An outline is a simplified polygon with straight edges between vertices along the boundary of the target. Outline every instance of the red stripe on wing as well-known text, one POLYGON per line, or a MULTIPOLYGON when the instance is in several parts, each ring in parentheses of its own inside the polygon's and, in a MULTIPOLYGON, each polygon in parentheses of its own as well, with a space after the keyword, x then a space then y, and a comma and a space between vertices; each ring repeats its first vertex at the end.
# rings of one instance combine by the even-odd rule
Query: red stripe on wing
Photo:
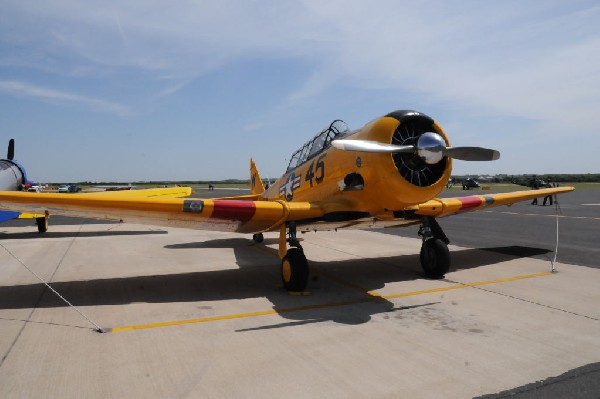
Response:
POLYGON ((213 200, 214 206, 211 218, 225 220, 237 221, 244 223, 252 219, 256 211, 256 207, 253 201, 227 200, 213 200))
POLYGON ((467 197, 462 197, 457 198, 461 203, 462 205, 460 209, 463 210, 478 207, 483 204, 483 200, 480 197, 476 196, 471 196, 467 197))

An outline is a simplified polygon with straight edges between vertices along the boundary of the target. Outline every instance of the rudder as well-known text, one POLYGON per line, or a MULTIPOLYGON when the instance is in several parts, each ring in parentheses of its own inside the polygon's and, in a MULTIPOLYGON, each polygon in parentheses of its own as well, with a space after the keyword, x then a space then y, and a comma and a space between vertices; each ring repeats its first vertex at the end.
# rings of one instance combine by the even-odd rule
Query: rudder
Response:
POLYGON ((261 194, 266 190, 261 179, 257 168, 255 163, 252 158, 250 161, 250 186, 251 194, 261 194))

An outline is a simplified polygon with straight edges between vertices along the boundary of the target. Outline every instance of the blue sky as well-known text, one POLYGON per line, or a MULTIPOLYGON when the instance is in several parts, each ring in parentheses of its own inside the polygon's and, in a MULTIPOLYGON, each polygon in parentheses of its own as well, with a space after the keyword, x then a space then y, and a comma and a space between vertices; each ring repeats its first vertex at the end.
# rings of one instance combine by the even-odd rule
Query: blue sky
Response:
POLYGON ((453 144, 497 148, 503 156, 496 162, 454 162, 454 174, 537 173, 600 173, 600 26, 600 4, 596 1, 320 1, 115 1, 51 1, 3 0, 0 4, 0 142, 17 139, 16 158, 26 166, 30 178, 41 181, 119 181, 247 178, 249 158, 254 157, 263 176, 278 177, 285 169, 291 153, 331 121, 342 118, 354 130, 377 117, 397 109, 414 109, 430 115, 444 127, 453 144))

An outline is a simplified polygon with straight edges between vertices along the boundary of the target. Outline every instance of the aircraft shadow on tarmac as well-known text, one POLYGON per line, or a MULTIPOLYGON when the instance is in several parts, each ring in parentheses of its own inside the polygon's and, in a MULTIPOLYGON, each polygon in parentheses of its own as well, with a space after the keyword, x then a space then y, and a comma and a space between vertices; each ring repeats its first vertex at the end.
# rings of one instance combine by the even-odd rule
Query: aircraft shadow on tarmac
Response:
POLYGON ((139 231, 106 230, 104 231, 91 231, 79 232, 75 231, 69 232, 48 232, 41 234, 37 232, 13 233, 8 233, 0 232, 0 239, 29 239, 52 238, 79 238, 92 237, 115 236, 142 235, 169 234, 164 230, 157 230, 149 231, 145 230, 139 231))
MULTIPOLYGON (((250 246, 252 245, 252 242, 245 238, 228 238, 224 239, 215 239, 202 242, 195 242, 176 244, 166 245, 165 248, 170 249, 204 249, 231 248, 235 250, 239 247, 250 246)), ((267 241, 265 238, 265 242, 267 241)))
MULTIPOLYGON (((313 293, 309 296, 293 296, 277 286, 280 281, 279 260, 267 252, 271 249, 262 251, 252 248, 252 241, 244 238, 168 245, 165 249, 222 248, 233 248, 238 269, 230 269, 171 274, 60 282, 51 283, 52 287, 76 306, 121 305, 132 303, 155 303, 206 302, 265 297, 273 304, 273 309, 290 322, 258 327, 258 329, 283 327, 325 321, 331 321, 347 324, 361 324, 369 321, 374 314, 401 310, 407 307, 395 308, 393 303, 384 299, 371 296, 365 292, 379 290, 389 283, 409 281, 423 278, 419 261, 419 254, 322 262, 309 261, 312 277, 307 289, 313 293), (352 311, 348 312, 348 306, 353 306, 352 311)), ((536 256, 548 253, 546 249, 522 247, 510 247, 471 249, 452 252, 453 270, 463 270, 502 262, 517 258, 536 256)), ((42 308, 65 307, 64 303, 40 283, 0 287, 0 309, 42 308)), ((433 305, 429 303, 418 306, 433 305)))

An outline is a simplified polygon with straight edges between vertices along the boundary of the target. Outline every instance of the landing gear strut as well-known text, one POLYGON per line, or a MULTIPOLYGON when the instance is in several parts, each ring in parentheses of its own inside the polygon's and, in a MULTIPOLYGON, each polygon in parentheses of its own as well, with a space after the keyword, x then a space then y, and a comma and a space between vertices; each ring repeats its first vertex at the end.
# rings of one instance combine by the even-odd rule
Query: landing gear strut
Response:
POLYGON ((43 216, 45 217, 40 217, 36 218, 36 224, 38 228, 38 232, 40 233, 44 233, 47 231, 49 223, 48 222, 48 216, 43 216))
POLYGON ((301 246, 296 236, 296 227, 295 222, 288 222, 288 227, 284 224, 280 227, 279 248, 279 253, 281 260, 281 275, 284 288, 289 291, 303 291, 306 287, 308 281, 309 271, 308 263, 301 246), (294 248, 287 249, 287 243, 294 248), (289 233, 285 230, 289 229, 289 233), (289 234, 289 237, 285 237, 289 234))
POLYGON ((423 217, 418 234, 422 237, 423 241, 420 254, 421 265, 426 275, 431 278, 438 279, 443 278, 445 274, 450 269, 450 256, 447 244, 450 242, 435 219, 431 217, 423 217))

